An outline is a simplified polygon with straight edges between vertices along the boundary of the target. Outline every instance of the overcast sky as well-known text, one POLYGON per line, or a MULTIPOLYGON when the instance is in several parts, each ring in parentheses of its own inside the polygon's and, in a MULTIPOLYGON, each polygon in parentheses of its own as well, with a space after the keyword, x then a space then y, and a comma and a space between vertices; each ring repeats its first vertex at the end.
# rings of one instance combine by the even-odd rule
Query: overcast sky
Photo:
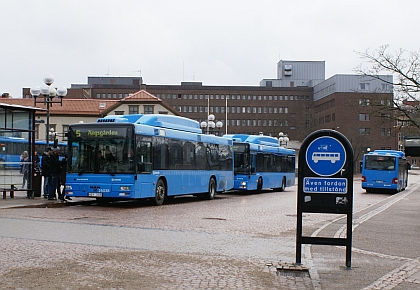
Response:
POLYGON ((419 30, 420 26, 420 2, 416 0, 317 0, 262 0, 258 1, 238 0, 189 1, 185 0, 169 1, 121 0, 115 1, 95 0, 0 0, 0 93, 8 92, 14 97, 21 97, 22 87, 43 86, 43 77, 50 74, 55 78, 54 85, 68 87, 72 84, 87 83, 87 76, 142 76, 145 84, 179 84, 183 81, 199 81, 206 85, 244 85, 257 86, 263 78, 277 78, 276 67, 279 60, 306 60, 326 62, 326 78, 339 74, 352 74, 354 69, 363 61, 356 52, 378 49, 381 45, 389 44, 392 52, 402 48, 411 51, 418 51, 420 46, 419 30))

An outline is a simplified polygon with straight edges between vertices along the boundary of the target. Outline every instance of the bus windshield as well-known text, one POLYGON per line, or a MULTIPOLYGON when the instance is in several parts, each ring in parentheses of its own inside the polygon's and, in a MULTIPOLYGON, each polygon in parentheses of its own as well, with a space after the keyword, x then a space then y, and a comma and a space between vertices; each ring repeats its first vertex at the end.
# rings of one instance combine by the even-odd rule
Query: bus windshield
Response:
POLYGON ((396 157, 388 156, 376 156, 372 155, 372 156, 367 155, 365 161, 365 169, 370 170, 395 170, 396 157))
POLYGON ((235 174, 239 173, 248 174, 250 173, 250 151, 249 144, 242 144, 234 143, 234 172, 235 174))
POLYGON ((133 141, 131 128, 124 126, 119 126, 112 130, 103 130, 100 125, 96 126, 89 125, 88 127, 81 126, 73 126, 69 132, 69 142, 68 157, 69 163, 68 172, 81 174, 86 173, 107 173, 111 174, 126 173, 134 173, 135 168, 134 163, 135 161, 133 141))

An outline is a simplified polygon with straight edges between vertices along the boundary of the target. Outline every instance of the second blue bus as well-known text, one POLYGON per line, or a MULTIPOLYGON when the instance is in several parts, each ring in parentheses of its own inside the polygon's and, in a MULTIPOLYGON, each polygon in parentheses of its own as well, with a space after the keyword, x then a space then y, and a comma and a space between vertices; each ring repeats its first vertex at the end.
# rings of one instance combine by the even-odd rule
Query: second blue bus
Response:
POLYGON ((285 148, 280 146, 277 139, 273 137, 260 135, 235 134, 233 135, 225 135, 224 137, 234 140, 234 185, 233 189, 248 191, 260 191, 264 188, 282 191, 286 188, 295 184, 295 150, 285 148))
POLYGON ((367 193, 376 192, 380 192, 397 193, 406 189, 408 182, 408 167, 404 152, 392 150, 376 150, 364 155, 363 159, 362 176, 362 188, 366 190, 367 193))

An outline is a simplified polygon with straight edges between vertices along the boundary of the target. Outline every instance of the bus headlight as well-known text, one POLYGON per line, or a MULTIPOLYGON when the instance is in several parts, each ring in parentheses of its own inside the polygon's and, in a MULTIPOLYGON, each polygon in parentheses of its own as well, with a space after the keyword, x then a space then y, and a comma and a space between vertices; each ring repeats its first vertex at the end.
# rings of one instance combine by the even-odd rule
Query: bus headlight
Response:
POLYGON ((120 186, 120 190, 129 191, 130 190, 130 186, 120 186))

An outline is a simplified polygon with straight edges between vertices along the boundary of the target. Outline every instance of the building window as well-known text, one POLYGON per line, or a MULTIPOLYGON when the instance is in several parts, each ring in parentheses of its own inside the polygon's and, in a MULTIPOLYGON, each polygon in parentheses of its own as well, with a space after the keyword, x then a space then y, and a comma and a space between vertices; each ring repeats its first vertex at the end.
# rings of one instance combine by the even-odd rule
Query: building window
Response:
POLYGON ((365 91, 369 90, 370 84, 368 83, 360 83, 359 85, 359 89, 361 90, 365 90, 365 91))
POLYGON ((39 129, 40 125, 39 124, 35 124, 35 129, 34 127, 35 131, 35 139, 39 139, 39 129))
POLYGON ((370 128, 359 128, 359 134, 362 135, 370 135, 370 128))
POLYGON ((359 105, 362 106, 369 106, 369 101, 370 103, 369 99, 359 99, 359 105))
POLYGON ((391 128, 381 128, 381 136, 391 136, 391 128))
POLYGON ((144 113, 147 114, 153 114, 153 106, 144 106, 144 113))
POLYGON ((369 114, 365 113, 359 113, 359 121, 367 121, 371 120, 369 118, 369 114))
POLYGON ((139 114, 139 106, 129 106, 129 114, 139 114))
POLYGON ((325 123, 327 123, 331 122, 331 115, 326 115, 325 118, 325 123))

